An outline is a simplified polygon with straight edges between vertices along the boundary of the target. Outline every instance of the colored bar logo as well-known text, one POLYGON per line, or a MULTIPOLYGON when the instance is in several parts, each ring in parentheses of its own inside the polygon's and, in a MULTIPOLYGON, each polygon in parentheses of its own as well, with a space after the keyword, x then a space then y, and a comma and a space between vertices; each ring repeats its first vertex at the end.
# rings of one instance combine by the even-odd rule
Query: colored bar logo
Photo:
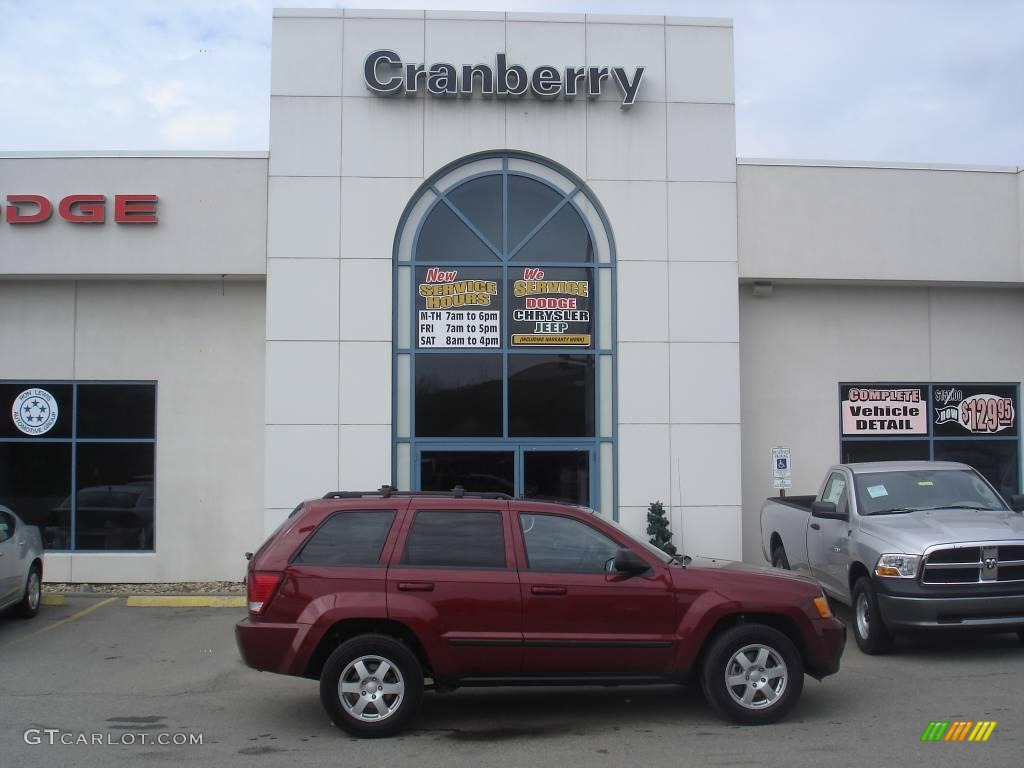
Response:
POLYGON ((960 742, 964 741, 981 742, 987 741, 997 725, 997 721, 931 721, 923 732, 920 740, 924 742, 955 741, 960 742))

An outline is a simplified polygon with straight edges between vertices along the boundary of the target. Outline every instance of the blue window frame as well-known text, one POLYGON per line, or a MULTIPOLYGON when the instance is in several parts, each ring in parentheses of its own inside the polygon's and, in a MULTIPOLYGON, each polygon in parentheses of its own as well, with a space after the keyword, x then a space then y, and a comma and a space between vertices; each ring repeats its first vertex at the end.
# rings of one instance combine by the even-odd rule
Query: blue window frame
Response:
POLYGON ((544 158, 520 152, 492 152, 473 155, 446 166, 420 187, 405 209, 394 240, 393 432, 392 483, 401 488, 421 488, 424 453, 435 458, 438 451, 494 452, 496 467, 511 455, 515 469, 504 468, 495 488, 522 495, 531 487, 522 469, 542 450, 564 459, 571 450, 588 465, 589 486, 579 494, 604 514, 617 518, 616 490, 615 251, 610 228, 596 197, 576 175, 544 158), (417 286, 436 279, 437 270, 451 272, 451 281, 471 280, 476 290, 463 306, 482 320, 475 326, 460 324, 435 347, 420 338, 420 313, 426 309, 417 286), (555 324, 542 326, 554 336, 533 336, 526 322, 513 323, 512 305, 528 307, 521 295, 513 296, 515 283, 531 276, 546 279, 576 292, 564 305, 575 309, 557 315, 572 321, 560 335, 555 324), (576 386, 583 394, 560 408, 557 399, 538 397, 546 380, 552 388, 576 386), (435 391, 429 404, 423 400, 432 381, 435 391), (422 397, 417 403, 417 379, 422 397))
POLYGON ((0 382, 0 504, 13 508, 27 523, 40 527, 47 551, 144 552, 154 550, 154 488, 156 425, 156 381, 79 381, 7 380, 0 382))

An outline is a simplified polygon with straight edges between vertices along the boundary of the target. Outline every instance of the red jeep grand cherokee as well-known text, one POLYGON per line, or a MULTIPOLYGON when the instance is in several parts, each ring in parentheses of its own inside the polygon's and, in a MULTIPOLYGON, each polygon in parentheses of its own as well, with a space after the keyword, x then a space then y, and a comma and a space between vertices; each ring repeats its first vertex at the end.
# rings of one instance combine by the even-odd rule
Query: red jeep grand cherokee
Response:
POLYGON ((250 560, 247 577, 249 617, 237 624, 236 637, 243 660, 252 668, 320 680, 321 702, 334 723, 352 734, 371 737, 395 734, 411 722, 425 688, 443 691, 468 685, 655 683, 682 682, 697 676, 711 705, 722 714, 742 723, 759 724, 779 720, 799 700, 805 672, 819 679, 837 671, 845 640, 845 626, 833 617, 820 587, 814 581, 788 573, 723 561, 670 557, 588 509, 478 493, 405 493, 386 487, 374 492, 338 492, 301 504, 250 560))

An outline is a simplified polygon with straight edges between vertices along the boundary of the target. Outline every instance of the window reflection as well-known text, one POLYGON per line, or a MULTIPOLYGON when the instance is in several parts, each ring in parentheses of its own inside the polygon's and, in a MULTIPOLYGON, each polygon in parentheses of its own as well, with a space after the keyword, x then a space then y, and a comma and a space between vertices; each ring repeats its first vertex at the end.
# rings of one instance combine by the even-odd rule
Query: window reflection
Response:
POLYGON ((594 402, 594 357, 587 355, 550 355, 517 354, 509 356, 509 430, 511 436, 546 437, 574 437, 594 435, 594 402))
POLYGON ((443 437, 462 436, 489 437, 502 436, 502 374, 501 357, 496 355, 436 353, 418 355, 416 361, 416 385, 415 432, 419 437, 443 437))

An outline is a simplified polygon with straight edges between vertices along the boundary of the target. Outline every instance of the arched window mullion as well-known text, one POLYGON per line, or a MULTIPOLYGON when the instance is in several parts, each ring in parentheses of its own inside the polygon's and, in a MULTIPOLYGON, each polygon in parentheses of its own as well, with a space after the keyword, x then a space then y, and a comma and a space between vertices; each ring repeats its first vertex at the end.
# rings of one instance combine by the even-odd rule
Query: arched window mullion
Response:
POLYGON ((579 191, 580 187, 576 186, 567 194, 560 201, 525 237, 516 247, 512 249, 507 258, 510 262, 519 251, 529 243, 571 200, 579 191))
MULTIPOLYGON (((443 202, 448 208, 492 253, 497 259, 502 260, 501 253, 490 241, 470 220, 458 207, 447 198, 447 196, 439 191, 435 185, 430 188, 439 198, 439 202, 443 202)), ((418 260, 417 255, 414 248, 413 259, 418 260)))

